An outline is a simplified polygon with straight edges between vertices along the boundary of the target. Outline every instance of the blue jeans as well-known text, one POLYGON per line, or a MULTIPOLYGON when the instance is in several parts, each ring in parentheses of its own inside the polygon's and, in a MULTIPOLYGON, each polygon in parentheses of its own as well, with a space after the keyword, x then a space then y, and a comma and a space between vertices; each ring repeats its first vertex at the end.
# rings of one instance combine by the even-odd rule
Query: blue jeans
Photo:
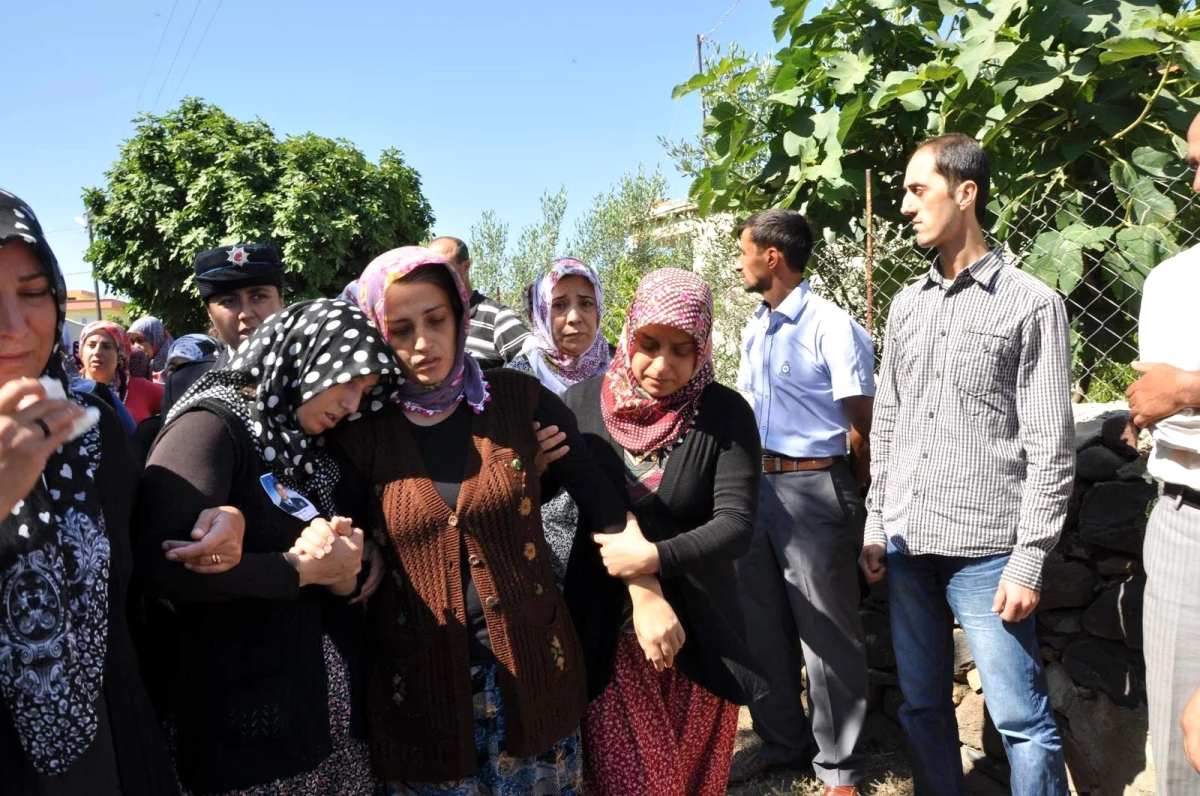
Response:
POLYGON ((981 558, 901 554, 889 543, 887 553, 891 620, 900 684, 904 698, 899 716, 912 750, 916 794, 965 794, 952 689, 954 658, 952 619, 958 617, 981 676, 988 711, 1003 741, 1011 768, 1011 785, 1013 796, 1066 796, 1068 791, 1061 739, 1049 701, 1047 680, 1040 659, 1033 615, 1018 623, 1003 622, 991 609, 1008 554, 981 558))

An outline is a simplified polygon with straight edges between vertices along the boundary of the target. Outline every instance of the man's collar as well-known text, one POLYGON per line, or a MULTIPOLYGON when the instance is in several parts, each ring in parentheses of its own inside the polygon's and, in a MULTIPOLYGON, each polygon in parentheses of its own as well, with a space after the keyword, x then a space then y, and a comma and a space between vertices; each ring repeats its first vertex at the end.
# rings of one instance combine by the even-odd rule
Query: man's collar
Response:
MULTIPOLYGON (((1004 263, 1003 251, 999 248, 992 248, 986 254, 966 268, 959 275, 960 279, 965 273, 971 281, 977 283, 986 290, 992 290, 996 276, 999 272, 1004 263)), ((935 258, 927 274, 926 286, 938 286, 948 289, 954 282, 943 275, 940 268, 940 258, 935 258)))
POLYGON ((765 301, 761 303, 755 314, 760 317, 765 313, 775 312, 783 315, 794 321, 798 318, 807 302, 811 289, 807 280, 802 280, 773 311, 765 301))

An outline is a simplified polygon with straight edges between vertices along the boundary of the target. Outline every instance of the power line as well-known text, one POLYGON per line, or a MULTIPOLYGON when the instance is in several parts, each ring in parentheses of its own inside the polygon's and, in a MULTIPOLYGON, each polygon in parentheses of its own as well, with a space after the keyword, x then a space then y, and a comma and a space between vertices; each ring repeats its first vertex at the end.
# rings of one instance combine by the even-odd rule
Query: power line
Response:
POLYGON ((742 0, 735 0, 732 6, 729 7, 716 25, 707 33, 701 36, 701 40, 706 40, 721 27, 732 12, 737 8, 741 1, 742 0))
POLYGON ((153 105, 151 111, 155 109, 176 62, 201 4, 202 0, 197 0, 188 24, 177 48, 174 56, 157 94, 153 105))
POLYGON ((137 111, 137 106, 140 106, 140 101, 161 50, 161 48, 178 4, 178 0, 175 0, 165 26, 159 40, 158 45, 150 66, 145 76, 135 104, 135 114, 137 111))
POLYGON ((172 103, 179 98, 179 92, 194 60, 221 6, 223 0, 218 0, 213 12, 208 21, 204 29, 197 45, 188 61, 182 76, 176 86, 172 103))

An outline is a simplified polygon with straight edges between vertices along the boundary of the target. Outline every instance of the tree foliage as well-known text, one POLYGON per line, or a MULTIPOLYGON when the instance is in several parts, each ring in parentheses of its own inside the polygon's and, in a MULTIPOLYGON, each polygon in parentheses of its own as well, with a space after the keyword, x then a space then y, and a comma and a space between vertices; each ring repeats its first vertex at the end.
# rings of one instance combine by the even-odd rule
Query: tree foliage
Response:
POLYGON ((85 189, 84 201, 95 230, 95 241, 86 254, 101 279, 134 299, 140 308, 159 316, 177 333, 207 327, 192 276, 193 257, 202 250, 237 241, 272 243, 279 248, 288 267, 286 287, 288 301, 337 294, 378 252, 426 239, 433 219, 416 171, 406 165, 399 150, 385 149, 374 164, 348 141, 328 139, 311 133, 279 139, 264 121, 240 121, 197 98, 186 98, 178 108, 162 116, 144 115, 106 176, 105 187, 85 189))
MULTIPOLYGON (((1180 230, 1200 227, 1195 204, 1176 201, 1162 187, 1178 180, 1183 168, 1183 134, 1200 105, 1195 100, 1200 72, 1200 13, 1192 3, 1141 0, 834 0, 810 15, 810 0, 771 0, 778 9, 773 31, 783 45, 767 69, 735 48, 674 90, 677 97, 699 90, 709 108, 701 143, 703 159, 684 147, 675 152, 677 163, 695 177, 690 192, 702 213, 730 212, 741 216, 769 206, 800 208, 827 237, 864 235, 866 170, 874 170, 874 216, 898 223, 905 160, 925 137, 951 131, 975 136, 987 149, 993 173, 992 231, 1000 241, 1025 242, 1025 267, 1067 295, 1081 357, 1093 360, 1102 352, 1118 360, 1133 357, 1131 328, 1136 309, 1116 315, 1110 309, 1135 305, 1145 273, 1179 248, 1180 230)), ((895 289, 906 281, 913 263, 876 262, 878 285, 895 289)))
POLYGON ((471 229, 469 241, 472 257, 472 281, 475 288, 519 309, 523 304, 522 293, 541 270, 557 257, 574 256, 598 270, 605 293, 603 332, 610 342, 615 342, 636 285, 645 273, 664 266, 692 267, 691 238, 674 227, 674 220, 655 213, 666 198, 666 180, 658 173, 648 175, 640 170, 623 176, 611 190, 594 197, 587 211, 580 217, 570 238, 564 237, 562 229, 568 206, 566 188, 542 195, 540 219, 522 230, 510 252, 508 225, 489 209, 471 229))

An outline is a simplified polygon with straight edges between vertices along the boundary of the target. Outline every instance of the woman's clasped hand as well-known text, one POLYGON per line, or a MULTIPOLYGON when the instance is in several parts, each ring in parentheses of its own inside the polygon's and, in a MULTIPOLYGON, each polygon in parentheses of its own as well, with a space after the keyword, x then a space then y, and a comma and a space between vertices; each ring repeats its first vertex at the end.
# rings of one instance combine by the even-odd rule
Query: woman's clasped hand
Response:
POLYGON ((344 596, 351 594, 357 589, 357 577, 362 567, 364 556, 364 535, 361 529, 353 527, 352 521, 348 518, 335 516, 330 520, 316 518, 306 527, 289 552, 295 559, 295 564, 300 576, 300 585, 320 585, 329 587, 332 592, 344 596))

